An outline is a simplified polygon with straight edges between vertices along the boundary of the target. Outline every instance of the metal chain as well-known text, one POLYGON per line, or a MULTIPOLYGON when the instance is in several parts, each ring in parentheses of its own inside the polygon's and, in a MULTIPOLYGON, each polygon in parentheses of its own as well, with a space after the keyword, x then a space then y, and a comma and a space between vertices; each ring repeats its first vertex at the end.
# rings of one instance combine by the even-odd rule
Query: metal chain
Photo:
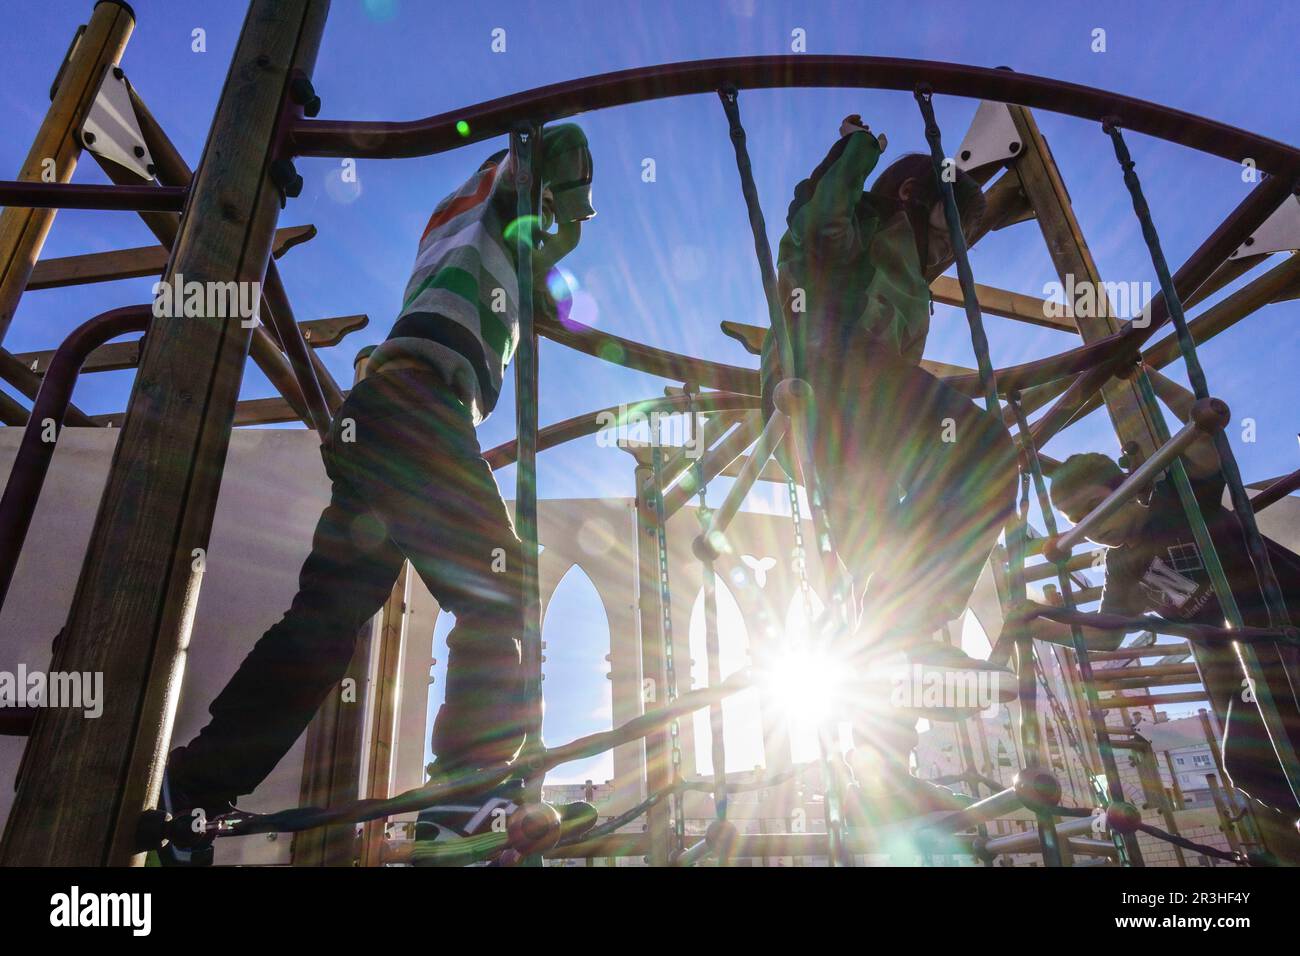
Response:
POLYGON ((805 639, 812 637, 813 621, 813 608, 811 600, 811 589, 807 575, 806 552, 802 529, 801 513, 798 497, 798 487, 793 478, 787 478, 787 486, 790 502, 794 537, 793 566, 798 575, 805 619, 805 639))
MULTIPOLYGON (((705 605, 706 655, 709 687, 721 678, 716 575, 713 559, 701 562, 705 605)), ((726 771, 725 720, 721 702, 710 708, 711 755, 714 774, 713 792, 716 818, 725 822, 729 805, 726 771)), ((697 454, 692 465, 692 473, 698 489, 697 518, 703 531, 707 531, 712 513, 707 503, 707 485, 702 462, 704 450, 696 447, 697 454)), ((692 439, 697 443, 700 439, 700 426, 695 409, 695 386, 687 383, 686 388, 688 417, 692 439)))
MULTIPOLYGON (((652 434, 652 464, 658 553, 661 619, 668 700, 670 704, 677 699, 677 686, 668 562, 667 532, 662 483, 662 459, 660 421, 656 418, 655 430, 652 434)), ((672 776, 674 784, 682 779, 682 762, 679 720, 675 719, 669 724, 672 776)), ((674 830, 679 852, 684 845, 685 831, 682 795, 678 791, 673 798, 674 830)))

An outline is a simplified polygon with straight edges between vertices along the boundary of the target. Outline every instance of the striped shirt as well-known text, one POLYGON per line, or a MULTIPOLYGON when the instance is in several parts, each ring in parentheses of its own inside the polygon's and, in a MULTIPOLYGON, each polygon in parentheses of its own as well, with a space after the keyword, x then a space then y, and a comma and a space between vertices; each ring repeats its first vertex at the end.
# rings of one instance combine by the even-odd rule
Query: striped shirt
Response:
MULTIPOLYGON (((508 153, 498 153, 485 162, 467 182, 437 205, 421 237, 415 264, 404 294, 401 311, 389 335, 370 357, 369 371, 373 373, 395 358, 416 358, 435 368, 469 408, 476 424, 488 416, 498 401, 506 369, 518 345, 520 332, 516 239, 509 227, 516 220, 517 206, 513 161, 508 153)), ((585 139, 576 126, 568 124, 543 131, 543 174, 545 178, 548 153, 579 151, 587 156, 585 168, 591 170, 585 139)), ((544 284, 538 284, 535 294, 540 306, 546 298, 544 284)))

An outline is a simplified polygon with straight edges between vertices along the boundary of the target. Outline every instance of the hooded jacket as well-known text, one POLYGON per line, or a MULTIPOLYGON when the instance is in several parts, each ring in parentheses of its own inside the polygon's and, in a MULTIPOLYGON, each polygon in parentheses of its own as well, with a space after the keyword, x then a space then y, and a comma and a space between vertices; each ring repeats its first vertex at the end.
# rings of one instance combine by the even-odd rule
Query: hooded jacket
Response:
MULTIPOLYGON (((877 353, 914 365, 920 362, 929 330, 931 294, 923 273, 911 225, 902 209, 886 208, 863 188, 879 159, 880 149, 874 134, 854 131, 839 141, 812 177, 798 185, 778 251, 778 285, 795 355, 796 373, 816 384, 837 386, 854 376, 856 367, 877 353)), ((774 335, 766 337, 762 363, 765 396, 783 375, 774 335)))

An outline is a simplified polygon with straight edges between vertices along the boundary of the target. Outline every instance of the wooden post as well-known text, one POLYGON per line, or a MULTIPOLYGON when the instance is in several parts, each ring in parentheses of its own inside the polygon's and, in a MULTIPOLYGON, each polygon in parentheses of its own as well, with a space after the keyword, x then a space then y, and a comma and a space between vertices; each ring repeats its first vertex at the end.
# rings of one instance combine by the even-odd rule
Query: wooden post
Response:
MULTIPOLYGON (((144 860, 134 849, 139 814, 156 804, 236 405, 252 329, 238 319, 204 315, 180 318, 158 316, 146 338, 140 366, 65 630, 50 669, 101 674, 106 692, 102 716, 93 721, 70 709, 43 709, 28 743, 27 771, 19 786, 0 851, 0 865, 121 865, 144 860)), ((269 176, 278 119, 293 68, 310 76, 328 8, 326 0, 252 0, 216 111, 165 280, 182 273, 187 282, 260 282, 266 270, 281 199, 269 176)))
MULTIPOLYGON (((396 584, 382 610, 371 683, 368 689, 369 737, 363 796, 370 799, 385 799, 393 795, 394 757, 396 750, 404 651, 405 624, 412 568, 409 562, 404 562, 396 584)), ((360 866, 381 866, 387 821, 380 819, 363 824, 360 866)))
MULTIPOLYGON (((118 64, 134 26, 134 16, 127 4, 109 0, 98 0, 86 25, 77 33, 57 77, 50 107, 16 179, 38 183, 52 173, 58 183, 70 182, 80 154, 79 142, 75 135, 89 111, 106 68, 118 64)), ((4 339, 57 212, 54 208, 7 207, 0 211, 0 342, 4 339)))
MULTIPOLYGON (((1072 204, 1051 152, 1030 111, 1024 107, 1009 104, 1009 110, 1025 147, 1012 168, 1033 208, 1047 248, 1062 283, 1067 285, 1067 276, 1072 276, 1075 288, 1091 283, 1094 291, 1104 291, 1100 275, 1073 211, 1072 204)), ((1135 383, 1112 378, 1101 391, 1121 445, 1131 441, 1138 445, 1144 458, 1160 444, 1145 423, 1135 383)), ((1110 314, 1103 316, 1072 316, 1085 343, 1097 340, 1118 331, 1120 322, 1110 314)), ((1074 303, 1069 303, 1071 316, 1074 303)))
MULTIPOLYGON (((308 726, 299 796, 300 805, 326 807, 355 800, 359 797, 365 710, 370 690, 367 683, 373 622, 364 627, 357 649, 339 689, 329 694, 308 726)), ((339 824, 293 833, 290 856, 292 866, 354 866, 359 855, 355 824, 339 824)))
POLYGON ((1173 805, 1173 809, 1176 811, 1183 809, 1185 803, 1184 798, 1170 751, 1166 750, 1164 752, 1166 766, 1171 776, 1171 797, 1173 805))
MULTIPOLYGON (((1179 835, 1178 825, 1172 809, 1170 799, 1161 779, 1158 762, 1151 742, 1139 737, 1133 741, 1137 745, 1132 752, 1138 757, 1138 769, 1149 800, 1162 816, 1166 830, 1175 835, 1179 835)), ((1182 848, 1173 843, 1173 847, 1179 867, 1186 867, 1187 863, 1182 848)))

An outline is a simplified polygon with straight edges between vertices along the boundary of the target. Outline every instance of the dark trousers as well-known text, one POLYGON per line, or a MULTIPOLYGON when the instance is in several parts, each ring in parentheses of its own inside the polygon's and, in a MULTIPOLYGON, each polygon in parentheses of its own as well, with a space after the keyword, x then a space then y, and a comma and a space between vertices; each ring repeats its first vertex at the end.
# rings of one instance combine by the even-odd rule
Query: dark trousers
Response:
POLYGON ((442 764, 486 764, 511 758, 522 743, 525 711, 520 652, 523 617, 520 543, 487 461, 483 460, 470 414, 433 371, 402 370, 361 380, 339 410, 321 452, 332 484, 331 500, 319 519, 310 553, 301 570, 298 593, 283 618, 262 636, 210 708, 211 721, 192 742, 174 753, 168 768, 176 787, 214 807, 254 790, 288 751, 329 693, 336 692, 353 656, 361 627, 380 609, 390 593, 405 557, 456 625, 450 634, 446 701, 435 722, 433 747, 442 764))
POLYGON ((827 515, 835 548, 852 575, 857 589, 865 592, 864 609, 875 633, 905 645, 925 640, 964 609, 1001 530, 1014 510, 1016 474, 1013 444, 1001 420, 923 369, 892 359, 872 357, 851 380, 841 372, 821 385, 814 379, 817 402, 813 444, 814 459, 827 502, 827 515))
MULTIPOLYGON (((812 449, 834 547, 853 578, 856 596, 861 596, 865 626, 858 631, 859 651, 914 647, 964 611, 986 561, 1014 508, 1017 474, 1014 447, 998 412, 991 413, 929 373, 862 342, 860 348, 809 362, 816 403, 812 429, 812 449)), ((854 737, 890 762, 904 766, 916 742, 915 715, 868 700, 846 703, 845 717, 854 723, 854 737)))

